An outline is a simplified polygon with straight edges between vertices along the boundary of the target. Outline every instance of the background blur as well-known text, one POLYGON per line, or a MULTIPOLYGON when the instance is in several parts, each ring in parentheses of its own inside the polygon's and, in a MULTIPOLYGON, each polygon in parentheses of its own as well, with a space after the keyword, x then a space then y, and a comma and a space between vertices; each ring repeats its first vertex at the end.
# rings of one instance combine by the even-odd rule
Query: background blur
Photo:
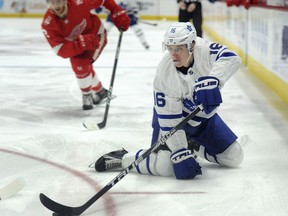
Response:
MULTIPOLYGON (((288 74, 287 70, 288 66, 288 0, 202 0, 203 8, 203 14, 205 22, 203 27, 205 32, 214 40, 230 46, 242 57, 245 66, 255 75, 267 85, 288 104, 288 74)), ((47 8, 46 0, 0 0, 0 17, 41 17, 47 8)), ((134 0, 139 4, 141 19, 166 20, 177 20, 178 12, 177 0, 134 0)), ((105 19, 105 14, 99 15, 105 19)))

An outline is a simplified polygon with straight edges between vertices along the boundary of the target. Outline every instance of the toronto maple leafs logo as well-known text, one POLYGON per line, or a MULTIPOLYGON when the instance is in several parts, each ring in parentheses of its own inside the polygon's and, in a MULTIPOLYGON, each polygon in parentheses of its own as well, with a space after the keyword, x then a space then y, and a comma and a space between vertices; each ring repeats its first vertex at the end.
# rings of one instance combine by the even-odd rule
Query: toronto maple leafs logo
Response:
POLYGON ((187 27, 186 27, 188 31, 190 31, 191 33, 192 29, 192 26, 191 25, 187 25, 187 27))
POLYGON ((176 32, 176 28, 171 28, 170 31, 170 33, 175 33, 176 32))

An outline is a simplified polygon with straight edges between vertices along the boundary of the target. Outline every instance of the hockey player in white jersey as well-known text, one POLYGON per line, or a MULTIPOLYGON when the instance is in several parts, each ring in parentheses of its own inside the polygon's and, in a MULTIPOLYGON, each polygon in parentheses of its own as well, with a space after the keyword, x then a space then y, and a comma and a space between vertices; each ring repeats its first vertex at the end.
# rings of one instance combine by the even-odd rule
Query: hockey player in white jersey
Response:
MULTIPOLYGON (((204 109, 188 122, 184 128, 178 131, 166 141, 166 145, 162 145, 157 151, 153 152, 132 171, 139 172, 137 173, 164 176, 174 176, 178 179, 191 179, 202 173, 201 167, 193 155, 196 155, 224 167, 238 167, 241 163, 243 159, 243 152, 240 145, 237 141, 237 137, 224 122, 217 113, 217 109, 222 102, 221 90, 225 84, 233 74, 237 72, 241 63, 240 57, 223 45, 211 42, 196 36, 196 31, 193 25, 189 22, 185 23, 177 22, 171 24, 164 37, 163 48, 165 52, 157 68, 157 72, 154 81, 154 102, 153 130, 152 145, 157 141, 159 137, 177 125, 183 118, 191 113, 199 104, 203 105, 204 109), (180 162, 176 159, 181 156, 180 162)), ((127 152, 125 149, 105 154, 96 161, 95 166, 96 171, 102 172, 108 170, 112 170, 125 168, 137 159, 146 149, 135 152, 127 152)))
MULTIPOLYGON (((144 33, 143 30, 139 24, 139 19, 140 21, 139 14, 139 7, 137 4, 137 2, 129 0, 122 0, 120 1, 119 2, 119 6, 121 6, 126 12, 130 19, 130 30, 131 28, 134 32, 136 36, 144 47, 145 49, 149 49, 150 47, 147 41, 144 33)), ((114 24, 112 21, 110 13, 107 17, 105 27, 108 33, 109 33, 114 26, 114 24)))

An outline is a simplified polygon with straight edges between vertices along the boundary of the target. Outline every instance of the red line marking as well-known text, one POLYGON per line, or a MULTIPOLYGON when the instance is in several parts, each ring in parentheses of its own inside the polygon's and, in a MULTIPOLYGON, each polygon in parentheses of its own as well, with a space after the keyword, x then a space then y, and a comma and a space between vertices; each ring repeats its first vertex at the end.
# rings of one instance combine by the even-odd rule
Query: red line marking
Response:
MULTIPOLYGON (((35 156, 24 153, 19 152, 6 149, 0 147, 0 151, 7 153, 16 155, 30 159, 44 163, 51 165, 60 169, 64 170, 81 179, 87 183, 97 192, 101 190, 102 189, 93 179, 82 173, 81 172, 61 164, 59 164, 55 162, 35 156)), ((115 207, 114 201, 113 200, 107 191, 107 193, 103 196, 105 207, 105 211, 107 215, 112 216, 116 216, 115 207)))
MULTIPOLYGON (((199 191, 194 191, 188 192, 190 191, 182 192, 172 192, 174 191, 168 192, 151 192, 147 191, 149 192, 107 192, 103 197, 105 205, 105 211, 107 215, 112 216, 116 216, 115 207, 115 206, 114 202, 111 196, 112 194, 115 195, 192 195, 207 194, 207 192, 199 191)), ((26 158, 31 159, 45 163, 56 167, 64 170, 81 179, 86 182, 97 192, 101 190, 102 188, 92 179, 79 171, 73 169, 64 165, 35 156, 14 151, 6 149, 0 148, 0 152, 1 151, 5 153, 8 153, 21 156, 26 158)))

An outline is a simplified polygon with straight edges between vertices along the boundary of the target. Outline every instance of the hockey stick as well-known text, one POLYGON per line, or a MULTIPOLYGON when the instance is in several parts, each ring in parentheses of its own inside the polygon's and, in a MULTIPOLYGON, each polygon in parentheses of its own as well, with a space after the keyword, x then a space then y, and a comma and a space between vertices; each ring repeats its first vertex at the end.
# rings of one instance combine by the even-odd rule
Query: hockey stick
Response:
POLYGON ((52 215, 65 216, 78 216, 80 215, 95 202, 101 197, 110 189, 129 173, 132 169, 138 166, 140 162, 141 162, 147 157, 155 150, 161 145, 165 143, 174 133, 180 129, 201 110, 204 108, 200 105, 177 125, 164 135, 153 145, 140 156, 132 163, 120 173, 111 181, 83 205, 78 207, 71 207, 63 205, 52 200, 42 193, 40 195, 40 200, 43 205, 47 208, 56 213, 52 215))
POLYGON ((112 93, 113 87, 116 71, 116 69, 119 57, 120 50, 122 38, 123 32, 123 31, 121 28, 119 37, 116 51, 114 63, 112 74, 109 88, 107 101, 106 102, 106 106, 105 110, 104 117, 103 121, 99 123, 91 122, 89 122, 83 123, 83 126, 89 130, 96 130, 104 128, 106 125, 109 110, 110 106, 110 102, 112 98, 112 93))
POLYGON ((142 23, 148 25, 154 26, 158 26, 158 24, 156 23, 152 23, 141 20, 139 21, 142 23))
POLYGON ((25 185, 25 181, 24 179, 19 177, 4 187, 0 189, 0 200, 6 199, 14 195, 20 191, 25 185))

